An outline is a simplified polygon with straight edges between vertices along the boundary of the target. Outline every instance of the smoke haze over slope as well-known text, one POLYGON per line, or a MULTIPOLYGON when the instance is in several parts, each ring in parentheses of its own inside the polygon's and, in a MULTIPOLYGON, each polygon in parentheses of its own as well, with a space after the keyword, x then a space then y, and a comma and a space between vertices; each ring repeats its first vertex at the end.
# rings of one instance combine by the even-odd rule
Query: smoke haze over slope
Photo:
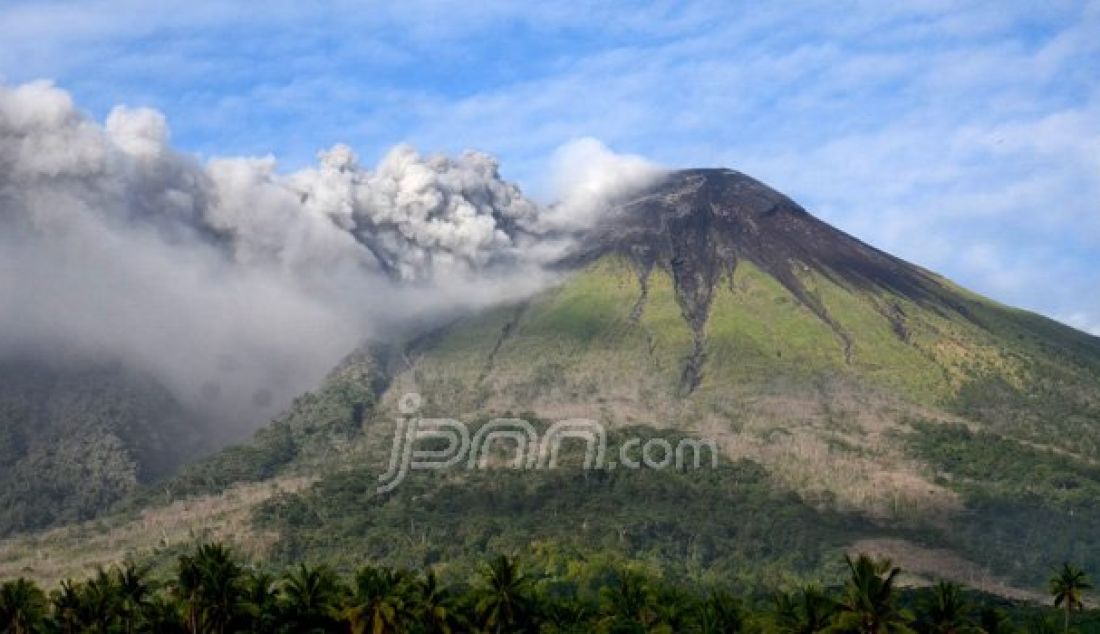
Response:
POLYGON ((165 117, 150 109, 114 108, 102 126, 82 114, 65 91, 40 82, 0 90, 0 355, 69 356, 120 360, 156 375, 183 403, 242 429, 255 425, 316 381, 341 357, 366 338, 382 337, 410 324, 532 293, 553 280, 540 266, 570 245, 561 223, 575 230, 599 206, 597 199, 641 183, 653 170, 635 158, 619 159, 593 140, 579 141, 569 166, 588 165, 586 180, 564 179, 559 189, 565 201, 550 213, 501 177, 493 157, 472 151, 455 158, 421 155, 409 146, 394 147, 373 170, 362 169, 350 148, 340 145, 320 153, 318 165, 287 175, 279 174, 274 158, 218 158, 205 163, 171 149, 165 117))

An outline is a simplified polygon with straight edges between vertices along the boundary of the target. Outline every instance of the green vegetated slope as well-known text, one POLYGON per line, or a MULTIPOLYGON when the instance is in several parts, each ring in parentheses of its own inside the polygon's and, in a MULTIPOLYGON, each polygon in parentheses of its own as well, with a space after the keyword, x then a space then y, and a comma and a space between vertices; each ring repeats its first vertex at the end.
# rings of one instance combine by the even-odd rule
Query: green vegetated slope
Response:
POLYGON ((435 407, 457 413, 532 411, 551 418, 583 414, 611 424, 645 424, 720 440, 729 457, 760 463, 777 489, 790 491, 809 506, 874 519, 868 534, 880 530, 901 531, 916 543, 955 548, 959 554, 1023 583, 1034 583, 1051 563, 1067 558, 1100 566, 1089 494, 1097 481, 1090 465, 1100 434, 1097 340, 1040 317, 1006 308, 941 282, 962 309, 950 311, 886 293, 855 290, 807 270, 802 282, 824 304, 837 328, 820 319, 777 282, 749 263, 741 263, 730 278, 721 280, 709 317, 703 379, 695 393, 684 395, 679 375, 692 346, 691 332, 680 313, 671 276, 657 269, 649 275, 644 299, 636 268, 625 258, 607 256, 561 286, 528 303, 454 325, 414 350, 412 367, 395 378, 393 391, 419 390, 435 407), (981 459, 991 446, 1020 459, 1004 460, 975 477, 959 470, 981 459), (958 459, 947 464, 935 456, 942 434, 970 434, 951 437, 958 459), (1025 487, 1039 465, 1050 478, 1025 487), (1021 546, 1029 549, 1027 558, 1005 558, 1021 546))
POLYGON ((696 392, 685 398, 678 380, 693 343, 667 272, 651 272, 643 299, 636 270, 623 258, 608 257, 534 301, 460 323, 428 340, 411 371, 412 381, 430 397, 451 407, 478 409, 500 405, 533 409, 542 404, 568 409, 573 402, 590 409, 594 403, 625 420, 664 415, 696 407, 705 415, 739 407, 771 386, 796 387, 819 385, 823 380, 850 381, 902 401, 968 415, 1030 439, 1084 454, 1095 449, 1098 437, 1099 401, 1100 344, 1096 339, 1037 316, 1013 310, 958 292, 971 318, 888 294, 855 291, 808 272, 805 282, 851 341, 850 359, 846 359, 844 339, 776 282, 747 262, 720 283, 706 328, 707 342, 703 380, 696 392), (1048 413, 1065 413, 1061 420, 1048 420, 1048 413))
POLYGON ((186 460, 207 449, 201 425, 182 408, 164 387, 151 378, 113 364, 73 362, 43 363, 22 359, 0 362, 0 510, 0 535, 66 522, 89 519, 137 488, 139 483, 166 476, 186 460))
POLYGON ((401 566, 439 565, 463 574, 486 553, 540 548, 591 556, 603 552, 662 568, 669 576, 746 583, 829 576, 838 551, 871 538, 887 537, 911 546, 914 554, 946 550, 1003 582, 1033 587, 1062 559, 1100 568, 1093 496, 1100 479, 1089 458, 1096 434, 1092 377, 1095 340, 1033 315, 1014 311, 949 287, 967 313, 953 313, 880 292, 857 291, 807 271, 803 281, 829 310, 831 327, 758 268, 744 262, 719 287, 708 322, 703 378, 695 392, 685 394, 680 378, 693 344, 668 274, 656 269, 648 276, 644 301, 636 268, 624 257, 604 257, 532 301, 465 318, 411 344, 402 352, 356 354, 316 393, 301 397, 289 414, 258 435, 255 441, 189 468, 172 483, 177 495, 217 490, 234 482, 294 474, 320 477, 310 488, 277 495, 256 507, 252 529, 271 540, 269 561, 286 564, 305 557, 347 567, 363 559, 401 566), (543 425, 566 416, 586 416, 610 424, 617 435, 714 437, 724 452, 720 470, 592 473, 574 466, 550 472, 515 472, 507 468, 415 474, 392 494, 375 493, 391 447, 396 398, 411 390, 425 396, 425 415, 459 417, 477 426, 493 416, 519 415, 543 425), (1047 418, 1050 400, 1071 397, 1068 417, 1047 418))
MULTIPOLYGON (((927 578, 985 579, 988 591, 1002 591, 1006 584, 1034 588, 1063 559, 1099 571, 1097 450, 1100 445, 1100 340, 1035 315, 999 305, 846 238, 828 237, 853 264, 844 276, 826 264, 768 260, 767 251, 736 259, 736 266, 685 269, 680 255, 656 263, 620 250, 587 260, 555 287, 528 301, 466 317, 403 345, 368 348, 348 358, 319 389, 298 399, 289 411, 247 444, 224 451, 128 501, 127 514, 147 513, 165 500, 213 495, 242 482, 301 480, 308 484, 239 502, 252 520, 231 536, 276 566, 307 558, 347 569, 365 561, 416 568, 430 563, 463 577, 487 554, 501 551, 567 553, 569 557, 613 556, 662 571, 670 577, 751 585, 792 577, 835 579, 839 551, 889 542, 901 564, 927 578), (376 491, 392 445, 397 399, 410 391, 424 396, 423 415, 459 418, 475 427, 496 416, 521 416, 543 427, 554 420, 585 416, 610 426, 618 443, 629 435, 712 438, 720 445, 721 465, 717 470, 588 472, 575 465, 538 473, 497 468, 416 474, 390 494, 376 491), (709 295, 696 282, 714 274, 709 295)), ((794 212, 776 221, 767 200, 748 223, 780 222, 765 241, 803 233, 816 245, 825 231, 794 212)), ((166 564, 192 544, 166 540, 136 553, 166 564)))
MULTIPOLYGON (((224 449, 144 484, 132 475, 124 485, 99 498, 100 506, 92 508, 71 523, 36 532, 15 533, 0 541, 0 577, 25 576, 47 583, 93 575, 98 568, 126 559, 152 561, 155 565, 170 566, 176 556, 198 541, 215 539, 231 541, 245 553, 263 554, 270 546, 272 535, 254 527, 249 517, 256 506, 279 492, 301 490, 323 475, 350 466, 363 466, 362 448, 379 442, 368 438, 377 401, 386 384, 381 368, 386 358, 383 348, 353 353, 328 375, 322 386, 295 399, 288 411, 260 431, 248 442, 224 449)), ((88 452, 77 459, 104 468, 104 453, 88 452)), ((80 474, 79 461, 72 470, 80 474)))
POLYGON ((823 564, 822 553, 835 553, 862 523, 858 518, 812 508, 794 496, 774 487, 763 468, 745 459, 706 471, 587 471, 573 467, 541 472, 482 471, 460 474, 413 474, 392 494, 376 497, 377 469, 348 469, 324 478, 310 491, 276 497, 260 507, 255 520, 260 528, 279 530, 280 537, 269 554, 271 562, 288 563, 304 558, 320 560, 346 571, 362 560, 409 567, 434 566, 452 579, 470 575, 487 552, 531 553, 536 550, 584 558, 602 556, 643 563, 670 578, 755 587, 780 580, 817 576, 823 564))

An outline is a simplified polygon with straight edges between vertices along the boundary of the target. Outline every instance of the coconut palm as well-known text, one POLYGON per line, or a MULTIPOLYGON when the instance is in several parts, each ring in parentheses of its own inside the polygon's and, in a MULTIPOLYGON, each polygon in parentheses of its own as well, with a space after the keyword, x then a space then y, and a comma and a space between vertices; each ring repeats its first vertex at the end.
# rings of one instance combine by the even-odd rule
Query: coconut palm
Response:
POLYGON ((628 571, 622 571, 614 582, 601 590, 601 611, 604 617, 600 619, 600 629, 607 632, 622 633, 640 633, 659 632, 665 629, 661 622, 659 607, 647 582, 641 575, 628 571))
POLYGON ((980 610, 978 621, 980 631, 986 634, 1007 634, 1014 631, 1012 626, 1006 615, 999 609, 989 606, 985 606, 980 610))
POLYGON ((82 596, 80 592, 81 586, 70 579, 61 582, 59 589, 51 593, 51 601, 56 624, 63 634, 74 634, 83 630, 82 596))
POLYGON ((416 594, 415 601, 415 608, 427 632, 434 634, 451 634, 462 630, 464 624, 455 598, 450 591, 439 583, 434 571, 428 570, 421 581, 415 585, 416 594))
POLYGON ((123 610, 123 598, 117 577, 113 572, 100 568, 93 577, 84 582, 78 589, 80 623, 83 631, 106 634, 116 629, 121 619, 123 610))
POLYGON ((817 586, 809 585, 794 593, 781 593, 776 596, 773 616, 777 631, 787 634, 815 634, 827 629, 836 610, 836 603, 822 592, 817 586))
POLYGON ((177 599, 185 610, 187 630, 193 634, 205 633, 220 634, 228 630, 233 622, 242 612, 242 596, 243 570, 227 547, 219 544, 202 544, 193 555, 181 555, 178 561, 177 576, 174 589, 177 599))
POLYGON ((278 618, 279 603, 275 579, 272 575, 262 572, 252 572, 245 577, 242 587, 242 627, 250 632, 258 634, 274 631, 278 618))
POLYGON ((143 610, 141 632, 155 632, 159 634, 184 634, 188 631, 184 625, 179 604, 171 597, 158 594, 148 601, 143 610))
POLYGON ((744 623, 744 615, 738 601, 729 593, 721 591, 714 591, 698 606, 697 631, 701 634, 731 634, 742 631, 744 623))
POLYGON ((26 634, 37 631, 45 619, 48 607, 48 601, 46 595, 34 583, 22 578, 5 583, 0 588, 0 629, 11 634, 26 634))
POLYGON ((321 632, 334 631, 338 622, 336 615, 344 593, 344 589, 335 573, 330 569, 324 566, 311 567, 303 563, 286 574, 281 587, 280 600, 284 623, 289 631, 298 632, 321 632))
POLYGON ((575 594, 563 597, 549 598, 539 607, 544 618, 543 631, 547 634, 587 634, 592 631, 591 624, 597 614, 595 607, 590 603, 579 599, 575 594))
POLYGON ((350 625, 353 634, 384 634, 403 631, 406 623, 410 620, 412 580, 407 573, 394 571, 387 568, 363 567, 356 575, 352 593, 343 612, 344 617, 350 625))
POLYGON ((139 566, 132 562, 127 562, 112 571, 119 596, 120 615, 123 627, 123 631, 127 634, 134 632, 135 624, 151 600, 154 590, 148 579, 148 567, 139 566))
POLYGON ((1066 562, 1061 569, 1049 581, 1050 592, 1053 597, 1054 606, 1063 608, 1064 615, 1063 631, 1068 632, 1071 612, 1084 609, 1082 597, 1084 591, 1092 587, 1085 573, 1066 562))
POLYGON ((900 569, 892 566, 889 560, 874 560, 865 555, 860 555, 856 560, 846 555, 845 560, 850 572, 839 606, 833 629, 839 632, 849 632, 861 634, 905 634, 913 631, 908 626, 913 617, 906 611, 896 606, 895 584, 900 569))
POLYGON ((477 590, 475 608, 481 627, 488 632, 497 633, 534 630, 534 604, 529 594, 531 580, 522 573, 516 561, 504 555, 499 555, 493 559, 483 568, 482 575, 483 586, 477 590))
POLYGON ((957 634, 972 630, 972 625, 969 618, 970 607, 963 596, 961 585, 945 581, 941 581, 934 586, 932 598, 923 606, 923 614, 924 630, 932 634, 957 634))
POLYGON ((202 576, 202 571, 191 556, 181 555, 177 563, 177 575, 172 587, 174 598, 184 611, 187 631, 191 634, 198 634, 201 630, 201 597, 203 581, 202 576))
POLYGON ((737 602, 732 596, 722 592, 712 593, 700 602, 699 597, 673 586, 657 585, 653 592, 657 608, 657 621, 651 631, 660 632, 683 632, 696 625, 700 610, 699 605, 711 604, 712 612, 720 618, 736 616, 737 602))

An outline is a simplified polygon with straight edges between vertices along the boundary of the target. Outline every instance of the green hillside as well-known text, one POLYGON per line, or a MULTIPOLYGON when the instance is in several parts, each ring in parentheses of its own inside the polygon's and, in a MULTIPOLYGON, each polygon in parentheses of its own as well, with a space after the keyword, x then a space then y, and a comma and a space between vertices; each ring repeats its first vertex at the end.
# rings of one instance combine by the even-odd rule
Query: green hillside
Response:
POLYGON ((11 540, 0 549, 0 576, 15 569, 44 580, 82 573, 124 555, 147 558, 164 571, 197 541, 218 537, 276 567, 307 559, 347 572, 365 562, 417 569, 430 564, 456 579, 468 577, 485 557, 502 551, 579 558, 612 557, 686 583, 731 584, 750 591, 791 581, 837 582, 842 552, 859 550, 889 555, 910 571, 914 584, 945 576, 1006 597, 1033 598, 1053 567, 1065 561, 1100 572, 1100 464, 1100 340, 1041 317, 999 305, 830 229, 754 181, 734 180, 710 194, 741 216, 729 229, 704 224, 682 210, 721 209, 717 204, 685 206, 680 192, 646 199, 673 206, 658 226, 691 221, 677 236, 696 234, 694 245, 624 242, 604 237, 550 289, 530 300, 471 315, 407 342, 368 347, 349 357, 317 391, 298 398, 291 409, 247 444, 230 448, 130 497, 96 525, 96 532, 115 536, 103 550, 83 548, 90 524, 11 540), (402 395, 422 394, 424 416, 461 419, 475 431, 493 417, 522 417, 544 432, 552 422, 580 416, 609 426, 612 454, 627 438, 713 439, 721 451, 718 469, 584 470, 573 453, 557 470, 517 471, 506 467, 501 447, 487 469, 415 472, 393 492, 378 493, 378 476, 386 470, 402 395), (136 525, 166 525, 181 526, 151 540, 136 525))
POLYGON ((24 359, 0 361, 0 509, 0 535, 61 523, 90 519, 146 482, 172 475, 182 463, 212 449, 201 422, 191 415, 153 378, 127 369, 118 364, 71 361, 50 364, 24 359))
MULTIPOLYGON (((756 267, 743 263, 730 278, 721 281, 709 319, 703 380, 690 396, 681 394, 680 371, 692 348, 691 334, 679 311, 669 274, 651 272, 642 304, 637 271, 624 259, 609 256, 532 302, 452 325, 410 351, 412 366, 395 376, 390 395, 419 390, 437 411, 486 415, 528 411, 548 419, 582 415, 620 426, 643 425, 719 440, 729 459, 759 464, 774 489, 790 492, 806 508, 847 516, 850 543, 862 535, 898 534, 922 547, 946 547, 1020 583, 1035 583, 1046 566, 1066 558, 1100 566, 1094 495, 1100 476, 1091 459, 1099 436, 1096 340, 1034 315, 1008 309, 943 284, 972 315, 945 314, 890 294, 857 292, 808 271, 803 280, 852 342, 848 358, 837 333, 756 267)), ((507 521, 508 511, 498 508, 499 521, 507 521)))

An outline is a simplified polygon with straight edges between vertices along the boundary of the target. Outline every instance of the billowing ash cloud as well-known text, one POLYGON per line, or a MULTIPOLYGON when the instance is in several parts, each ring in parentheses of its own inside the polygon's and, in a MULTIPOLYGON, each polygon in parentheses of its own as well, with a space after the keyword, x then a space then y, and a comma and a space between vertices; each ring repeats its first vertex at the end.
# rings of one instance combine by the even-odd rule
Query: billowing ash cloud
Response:
POLYGON ((307 239, 327 240, 326 233, 339 233, 342 239, 355 242, 344 246, 367 266, 376 266, 400 279, 424 279, 440 269, 477 270, 500 258, 515 254, 519 236, 536 218, 538 208, 513 185, 500 179, 497 162, 486 154, 469 152, 454 160, 441 156, 422 157, 407 145, 393 148, 373 173, 360 168, 350 148, 340 145, 319 154, 320 165, 283 178, 276 176, 274 159, 225 159, 211 162, 208 171, 218 197, 205 221, 218 232, 232 235, 239 255, 246 258, 288 258, 299 265, 314 254, 319 244, 296 244, 305 224, 321 222, 326 228, 309 235, 307 239))
POLYGON ((500 177, 495 159, 472 151, 455 158, 420 155, 407 145, 393 148, 373 171, 362 168, 350 148, 340 145, 320 154, 318 166, 287 175, 280 174, 273 158, 221 158, 203 164, 170 148, 165 117, 150 109, 115 108, 102 126, 80 113, 67 93, 42 82, 12 88, 0 86, 0 355, 88 355, 122 360, 159 377, 182 400, 206 414, 247 427, 259 423, 297 393, 312 386, 342 356, 365 339, 390 335, 396 327, 531 294, 553 281, 542 266, 569 247, 568 231, 580 229, 604 199, 640 182, 652 169, 631 158, 618 161, 606 149, 584 140, 591 161, 560 204, 548 212, 500 177))

